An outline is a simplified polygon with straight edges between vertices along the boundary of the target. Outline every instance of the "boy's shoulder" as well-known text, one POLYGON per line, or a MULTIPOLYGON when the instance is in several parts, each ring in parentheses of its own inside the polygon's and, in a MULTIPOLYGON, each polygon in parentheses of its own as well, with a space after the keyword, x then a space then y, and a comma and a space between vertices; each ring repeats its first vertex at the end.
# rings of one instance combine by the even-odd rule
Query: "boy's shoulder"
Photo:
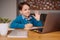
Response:
POLYGON ((17 17, 22 17, 22 15, 18 15, 17 17))
POLYGON ((22 15, 19 15, 15 18, 20 19, 22 18, 22 15))

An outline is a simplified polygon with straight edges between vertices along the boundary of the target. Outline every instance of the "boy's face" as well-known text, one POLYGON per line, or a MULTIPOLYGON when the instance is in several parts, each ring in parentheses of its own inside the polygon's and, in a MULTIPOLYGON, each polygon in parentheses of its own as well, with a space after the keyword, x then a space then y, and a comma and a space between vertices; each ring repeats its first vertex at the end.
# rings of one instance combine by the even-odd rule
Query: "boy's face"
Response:
POLYGON ((26 17, 28 17, 30 14, 30 7, 27 5, 23 5, 22 10, 19 11, 23 14, 21 15, 24 15, 26 17))

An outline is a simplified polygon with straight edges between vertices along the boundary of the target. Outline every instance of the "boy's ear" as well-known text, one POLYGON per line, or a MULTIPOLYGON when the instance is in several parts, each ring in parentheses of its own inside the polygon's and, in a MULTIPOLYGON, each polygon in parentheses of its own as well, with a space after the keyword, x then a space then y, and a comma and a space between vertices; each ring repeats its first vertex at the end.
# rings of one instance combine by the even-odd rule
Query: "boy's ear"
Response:
POLYGON ((22 13, 21 9, 19 12, 22 13))

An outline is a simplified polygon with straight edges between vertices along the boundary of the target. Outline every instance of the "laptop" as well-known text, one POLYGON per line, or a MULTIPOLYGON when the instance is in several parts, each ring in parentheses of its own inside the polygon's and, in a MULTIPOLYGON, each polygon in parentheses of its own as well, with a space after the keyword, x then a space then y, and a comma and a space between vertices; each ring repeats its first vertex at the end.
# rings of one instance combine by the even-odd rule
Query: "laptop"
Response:
POLYGON ((52 32, 55 31, 60 31, 60 13, 48 13, 43 27, 44 27, 42 31, 42 33, 52 32))

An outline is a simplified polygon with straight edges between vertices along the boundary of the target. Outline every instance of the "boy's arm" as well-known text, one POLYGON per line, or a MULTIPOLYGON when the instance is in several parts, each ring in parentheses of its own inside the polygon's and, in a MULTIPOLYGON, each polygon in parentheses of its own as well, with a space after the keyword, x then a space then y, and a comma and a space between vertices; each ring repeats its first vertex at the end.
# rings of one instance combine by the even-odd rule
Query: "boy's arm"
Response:
POLYGON ((33 24, 35 26, 43 26, 42 21, 39 20, 39 21, 34 18, 32 18, 33 24))
POLYGON ((20 20, 21 18, 19 16, 14 20, 13 21, 10 25, 10 28, 22 28, 22 30, 25 26, 25 24, 20 24, 20 20))

